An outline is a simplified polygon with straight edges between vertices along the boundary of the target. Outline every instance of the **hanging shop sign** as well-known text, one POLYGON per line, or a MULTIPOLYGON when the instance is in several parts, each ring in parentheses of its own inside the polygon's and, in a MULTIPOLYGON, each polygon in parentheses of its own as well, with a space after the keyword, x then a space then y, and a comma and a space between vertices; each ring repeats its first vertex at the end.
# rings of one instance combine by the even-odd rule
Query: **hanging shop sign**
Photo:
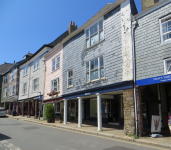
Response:
POLYGON ((164 82, 170 82, 171 80, 171 75, 162 75, 164 76, 159 76, 145 79, 139 80, 136 81, 136 85, 141 86, 153 84, 163 83, 164 82))
POLYGON ((161 116, 156 116, 152 115, 151 126, 151 131, 152 133, 157 132, 161 132, 161 116))

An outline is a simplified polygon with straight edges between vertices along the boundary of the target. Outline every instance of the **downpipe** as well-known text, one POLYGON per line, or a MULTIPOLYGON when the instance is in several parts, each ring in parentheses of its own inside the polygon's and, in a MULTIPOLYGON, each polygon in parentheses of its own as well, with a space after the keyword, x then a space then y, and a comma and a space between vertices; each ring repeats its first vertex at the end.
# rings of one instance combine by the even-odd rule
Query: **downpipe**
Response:
POLYGON ((133 41, 133 59, 134 57, 133 62, 133 75, 134 89, 134 93, 135 107, 136 121, 136 134, 139 138, 138 124, 137 110, 137 106, 136 91, 136 64, 135 60, 136 62, 135 49, 135 31, 137 24, 137 20, 136 22, 134 17, 134 22, 132 22, 133 28, 133 36, 132 41, 133 39, 132 43, 133 41))

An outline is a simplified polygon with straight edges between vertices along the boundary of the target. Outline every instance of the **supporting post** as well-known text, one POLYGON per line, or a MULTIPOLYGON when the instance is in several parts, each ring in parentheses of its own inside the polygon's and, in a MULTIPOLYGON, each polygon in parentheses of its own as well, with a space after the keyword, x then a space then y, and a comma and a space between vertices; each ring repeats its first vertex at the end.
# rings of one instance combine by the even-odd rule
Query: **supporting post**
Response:
POLYGON ((11 115, 10 112, 11 103, 9 103, 9 115, 11 115))
POLYGON ((22 102, 22 116, 24 116, 24 102, 22 102))
POLYGON ((36 100, 35 107, 35 116, 37 120, 37 110, 38 104, 38 100, 36 100))
POLYGON ((43 106, 43 120, 45 120, 45 103, 43 106))
POLYGON ((77 97, 78 99, 78 110, 79 108, 78 115, 78 127, 81 127, 82 125, 82 101, 81 97, 77 97))
POLYGON ((19 102, 17 102, 17 116, 19 116, 19 102))
POLYGON ((28 117, 30 117, 30 101, 28 101, 28 117))
POLYGON ((64 100, 64 124, 67 124, 67 100, 64 100))
POLYGON ((102 122, 101 109, 101 97, 99 93, 95 94, 97 95, 97 104, 98 118, 98 131, 102 130, 102 122))

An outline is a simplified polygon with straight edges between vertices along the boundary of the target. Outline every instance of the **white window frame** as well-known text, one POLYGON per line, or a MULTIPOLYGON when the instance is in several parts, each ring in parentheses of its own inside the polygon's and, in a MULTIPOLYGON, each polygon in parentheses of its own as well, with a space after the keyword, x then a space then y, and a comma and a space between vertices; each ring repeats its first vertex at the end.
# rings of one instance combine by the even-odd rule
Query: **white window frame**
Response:
POLYGON ((53 72, 58 69, 60 68, 60 53, 59 55, 52 59, 52 72, 53 72), (54 64, 53 66, 53 62, 55 62, 54 64), (59 58, 59 63, 58 61, 59 58), (54 68, 54 69, 53 70, 53 68, 54 68))
POLYGON ((8 87, 4 88, 4 97, 7 97, 7 88, 8 87))
POLYGON ((4 83, 7 83, 8 81, 8 74, 4 76, 4 83))
POLYGON ((32 80, 32 91, 34 92, 39 90, 39 78, 36 78, 32 80), (35 90, 35 88, 34 81, 37 80, 37 90, 35 90))
POLYGON ((23 82, 22 91, 22 95, 26 95, 27 93, 27 82, 25 82, 24 84, 23 82), (24 88, 26 84, 26 91, 24 88))
POLYGON ((24 77, 28 75, 28 67, 29 66, 23 68, 23 77, 24 77))
POLYGON ((85 30, 85 42, 86 48, 88 48, 94 45, 103 40, 104 40, 104 17, 102 17, 102 18, 92 24, 87 28, 85 30), (90 35, 90 28, 96 24, 97 23, 98 23, 97 28, 97 32, 92 35, 90 35), (93 44, 91 44, 91 38, 93 35, 97 34, 98 34, 98 42, 97 42, 93 44), (103 21, 103 27, 100 31, 99 28, 99 22, 102 21, 103 21), (103 31, 103 39, 100 40, 100 32, 103 31), (89 36, 90 37, 86 38, 86 31, 89 30, 89 36), (87 46, 87 41, 89 38, 89 46, 87 46))
POLYGON ((33 62, 33 71, 35 71, 39 69, 40 67, 40 59, 37 59, 37 60, 33 62))
POLYGON ((11 86, 10 89, 10 96, 13 96, 14 94, 14 87, 16 86, 11 86))
POLYGON ((53 91, 54 89, 54 81, 57 80, 57 91, 55 89, 56 92, 59 92, 59 87, 60 89, 59 84, 59 77, 51 81, 51 91, 53 91))
POLYGON ((15 73, 15 69, 12 70, 11 80, 14 80, 15 73))
POLYGON ((73 87, 73 69, 71 69, 67 71, 67 87, 70 88, 68 87, 73 87), (69 72, 72 71, 72 77, 69 77, 69 72), (69 85, 69 80, 72 79, 72 85, 69 85))
POLYGON ((104 61, 104 56, 103 55, 98 57, 97 57, 87 62, 85 62, 85 79, 86 83, 88 83, 93 82, 98 80, 103 79, 105 78, 105 74, 104 61), (93 69, 93 70, 97 70, 98 69, 98 78, 93 80, 91 80, 91 70, 92 72, 91 67, 91 61, 96 60, 94 59, 98 59, 98 67, 97 69, 93 69), (100 57, 103 57, 103 66, 100 67, 100 57), (104 77, 101 77, 101 72, 100 71, 102 67, 104 70, 104 77), (89 71, 86 70, 86 64, 89 63, 89 71), (89 73, 89 81, 87 81, 87 73, 89 73))
POLYGON ((171 38, 164 41, 162 40, 164 40, 163 37, 165 35, 169 33, 171 33, 171 31, 168 32, 163 34, 163 30, 162 23, 163 25, 162 20, 168 19, 166 18, 170 18, 171 21, 171 14, 163 18, 159 19, 160 29, 161 40, 161 44, 169 42, 170 43, 171 42, 171 38))
POLYGON ((169 59, 165 59, 164 62, 164 73, 165 75, 170 74, 171 74, 171 70, 170 72, 166 71, 168 70, 167 67, 167 62, 170 61, 171 61, 171 58, 167 58, 169 59))

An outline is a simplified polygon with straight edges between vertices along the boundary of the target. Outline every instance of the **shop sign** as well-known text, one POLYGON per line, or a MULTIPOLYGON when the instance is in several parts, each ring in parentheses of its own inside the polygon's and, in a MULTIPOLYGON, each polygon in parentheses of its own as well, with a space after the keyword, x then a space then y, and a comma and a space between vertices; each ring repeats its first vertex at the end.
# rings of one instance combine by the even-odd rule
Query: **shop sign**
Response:
POLYGON ((171 75, 164 75, 162 76, 154 77, 145 79, 139 80, 136 81, 136 85, 143 86, 144 85, 157 84, 157 83, 170 82, 171 80, 171 75))
POLYGON ((152 115, 151 126, 151 131, 152 133, 157 132, 161 132, 161 116, 156 116, 152 115))
POLYGON ((92 93, 85 93, 85 95, 90 95, 92 93))

